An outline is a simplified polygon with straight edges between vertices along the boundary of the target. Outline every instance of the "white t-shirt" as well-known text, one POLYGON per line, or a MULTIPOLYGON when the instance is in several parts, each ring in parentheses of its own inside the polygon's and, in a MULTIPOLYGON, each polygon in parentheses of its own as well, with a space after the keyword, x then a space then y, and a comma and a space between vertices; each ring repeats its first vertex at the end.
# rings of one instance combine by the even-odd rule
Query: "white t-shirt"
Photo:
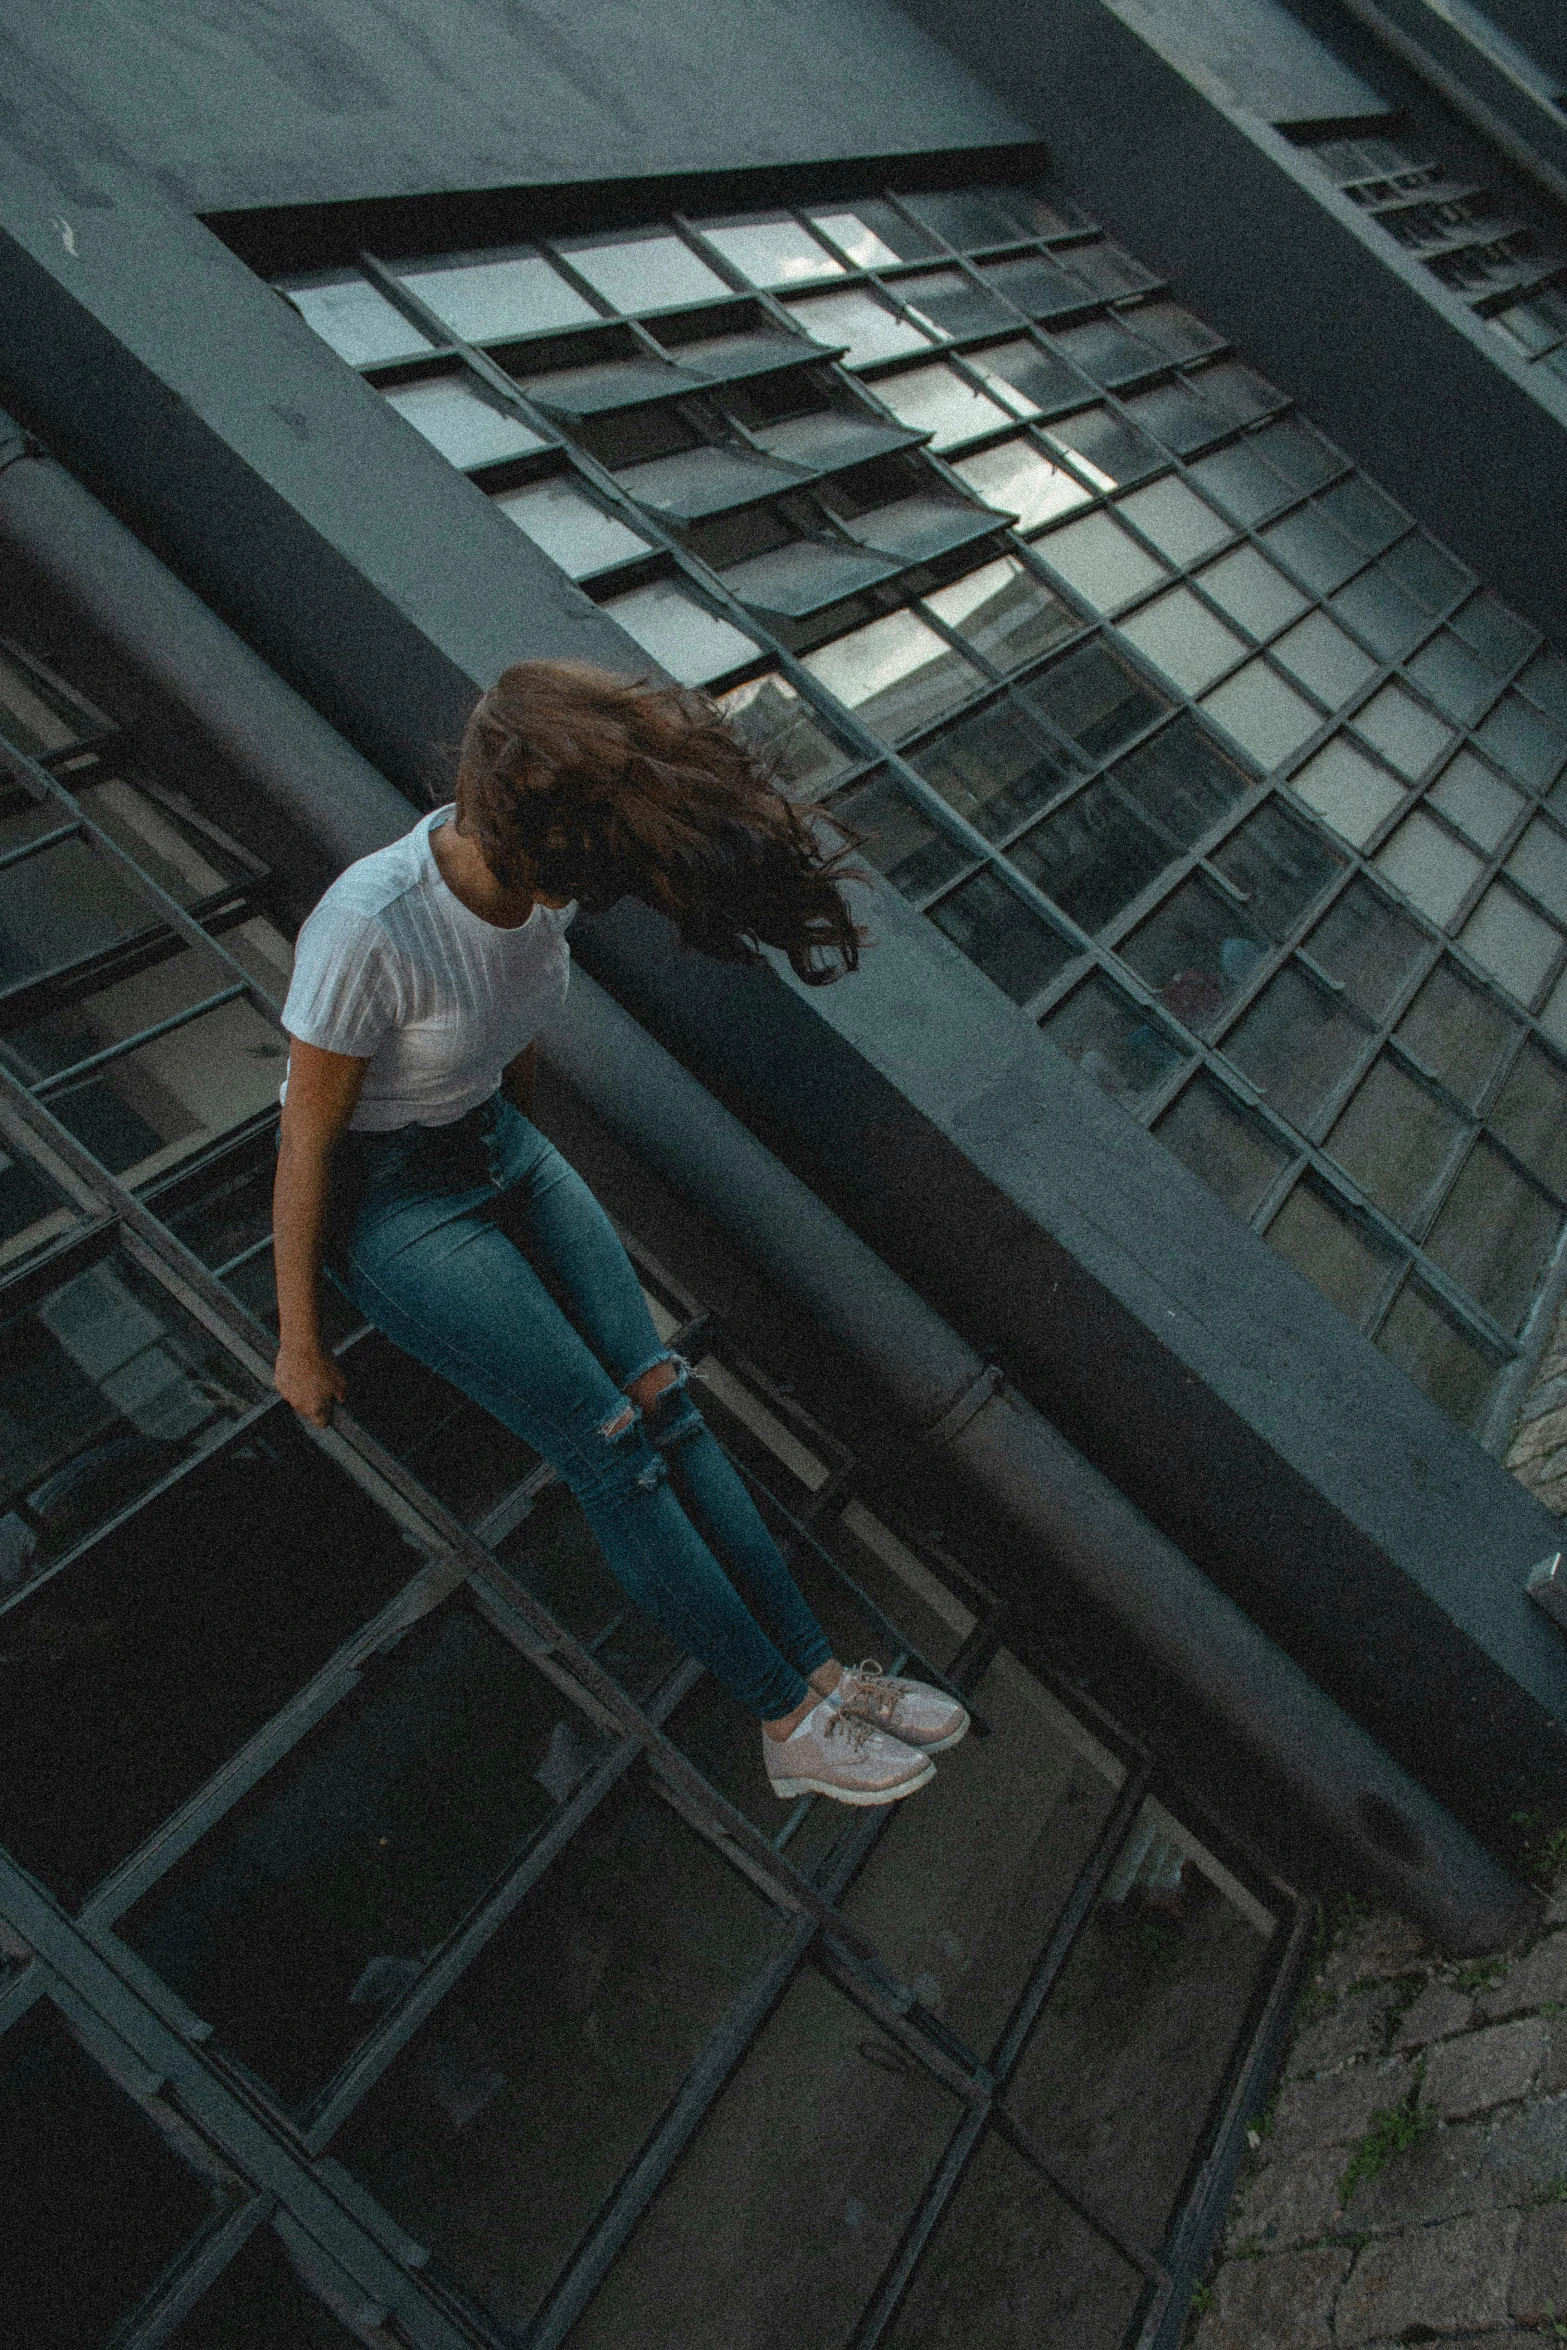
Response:
POLYGON ((301 927, 282 1023, 291 1037, 326 1050, 370 1060, 351 1128, 362 1132, 448 1124, 490 1097, 506 1065, 528 1044, 567 991, 570 957, 564 932, 574 910, 536 906, 525 924, 508 929, 489 923, 466 907, 442 878, 429 834, 455 814, 451 805, 435 811, 398 840, 349 866, 328 889, 301 927))

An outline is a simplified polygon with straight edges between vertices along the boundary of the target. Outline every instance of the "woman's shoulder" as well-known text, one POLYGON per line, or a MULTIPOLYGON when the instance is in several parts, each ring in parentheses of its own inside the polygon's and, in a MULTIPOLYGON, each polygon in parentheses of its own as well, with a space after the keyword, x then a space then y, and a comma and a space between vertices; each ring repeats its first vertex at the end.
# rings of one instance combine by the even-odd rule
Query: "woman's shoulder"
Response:
POLYGON ((312 910, 307 922, 323 929, 340 929, 346 933, 367 923, 378 924, 403 899, 420 886, 422 869, 417 849, 417 829, 349 865, 332 882, 312 910))

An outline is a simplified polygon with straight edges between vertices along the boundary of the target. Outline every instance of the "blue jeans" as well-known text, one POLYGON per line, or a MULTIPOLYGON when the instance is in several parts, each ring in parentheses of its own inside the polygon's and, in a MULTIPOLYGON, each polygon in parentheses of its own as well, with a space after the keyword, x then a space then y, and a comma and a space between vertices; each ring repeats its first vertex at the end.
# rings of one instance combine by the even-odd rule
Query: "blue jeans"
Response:
POLYGON ((636 1276, 608 1218, 578 1174, 500 1093, 453 1125, 345 1135, 338 1144, 324 1256, 329 1273, 371 1323, 513 1430, 553 1465, 579 1502, 614 1575, 645 1614, 760 1719, 777 1719, 805 1701, 808 1677, 833 1653, 744 1487, 679 1378, 642 1414, 623 1391, 653 1366, 676 1358, 660 1342, 636 1276), (564 1311, 540 1276, 543 1270, 566 1302, 564 1311))

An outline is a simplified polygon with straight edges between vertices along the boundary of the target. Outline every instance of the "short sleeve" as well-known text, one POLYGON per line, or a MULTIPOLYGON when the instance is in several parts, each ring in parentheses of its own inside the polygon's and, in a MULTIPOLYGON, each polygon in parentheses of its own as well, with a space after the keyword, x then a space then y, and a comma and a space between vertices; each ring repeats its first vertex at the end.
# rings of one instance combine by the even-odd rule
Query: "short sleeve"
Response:
POLYGON ((282 1014, 282 1026, 292 1037, 323 1050, 370 1059, 397 1021, 399 998, 393 951, 381 925, 373 918, 323 901, 309 916, 298 934, 292 978, 282 1014))

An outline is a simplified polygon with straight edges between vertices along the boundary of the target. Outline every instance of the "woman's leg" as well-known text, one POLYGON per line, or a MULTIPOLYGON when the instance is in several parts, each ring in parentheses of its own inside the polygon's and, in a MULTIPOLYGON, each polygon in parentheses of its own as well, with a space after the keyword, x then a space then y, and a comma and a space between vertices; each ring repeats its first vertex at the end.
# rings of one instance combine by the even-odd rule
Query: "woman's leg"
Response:
POLYGON ((550 1270, 564 1295, 571 1320, 623 1390, 637 1394, 646 1435, 666 1460, 675 1492, 765 1632, 802 1677, 825 1689, 837 1679, 830 1642, 803 1598, 749 1493, 710 1431, 685 1384, 685 1367, 660 1343, 637 1277, 607 1215, 582 1178, 519 1114, 501 1128, 499 1170, 507 1180, 506 1214, 521 1244, 550 1270))
POLYGON ((363 1206, 345 1245, 337 1275, 364 1313, 398 1345, 446 1377, 550 1460, 578 1498, 616 1578, 660 1629, 712 1672, 748 1711, 768 1722, 793 1713, 809 1698, 804 1677, 763 1632, 671 1489, 664 1457, 647 1439, 638 1413, 548 1292, 527 1259, 486 1214, 484 1193, 424 1195, 405 1192, 363 1206))

